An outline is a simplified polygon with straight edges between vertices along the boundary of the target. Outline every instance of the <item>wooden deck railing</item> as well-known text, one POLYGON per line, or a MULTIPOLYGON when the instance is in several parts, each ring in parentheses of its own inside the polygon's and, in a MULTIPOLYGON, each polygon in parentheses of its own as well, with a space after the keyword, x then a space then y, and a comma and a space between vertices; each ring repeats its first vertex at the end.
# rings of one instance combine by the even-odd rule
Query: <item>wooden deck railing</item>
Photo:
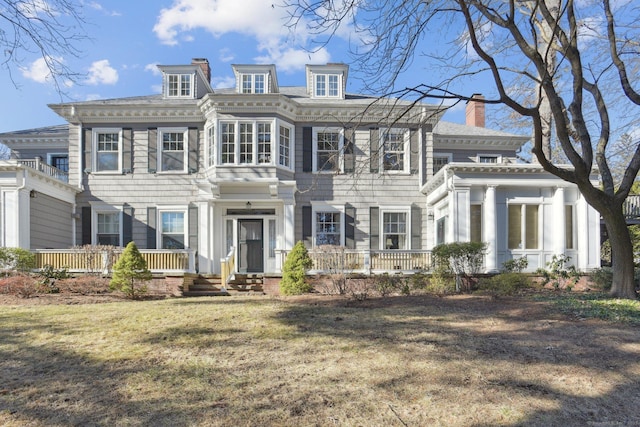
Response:
MULTIPOLYGON (((66 269, 70 272, 79 273, 99 273, 108 274, 111 270, 113 265, 121 255, 122 250, 118 249, 114 251, 102 250, 65 249, 33 250, 36 260, 36 268, 40 269, 47 265, 57 269, 66 269)), ((195 273, 195 253, 190 250, 153 250, 141 249, 140 253, 147 262, 147 268, 154 273, 183 272, 195 273)))
MULTIPOLYGON (((324 273, 335 271, 370 274, 370 273, 395 272, 430 271, 432 267, 431 251, 413 250, 350 250, 337 247, 333 249, 324 248, 308 250, 313 262, 311 272, 324 273)), ((283 264, 288 251, 280 250, 283 264)))
POLYGON ((48 164, 37 157, 38 158, 32 159, 18 159, 17 161, 18 163, 46 174, 59 180, 68 183, 69 180, 68 173, 48 164))
POLYGON ((221 259, 221 279, 224 285, 228 284, 235 270, 235 249, 232 247, 226 257, 221 259))

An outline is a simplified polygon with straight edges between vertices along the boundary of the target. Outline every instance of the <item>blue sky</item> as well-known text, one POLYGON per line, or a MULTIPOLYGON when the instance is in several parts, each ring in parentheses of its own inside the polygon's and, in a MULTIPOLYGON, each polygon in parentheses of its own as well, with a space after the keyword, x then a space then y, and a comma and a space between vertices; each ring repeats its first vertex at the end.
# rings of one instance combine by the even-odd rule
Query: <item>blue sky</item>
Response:
MULTIPOLYGON (((212 66, 212 87, 229 87, 233 85, 231 64, 271 63, 276 64, 280 86, 304 85, 304 66, 309 63, 344 62, 350 64, 347 41, 351 36, 347 27, 325 47, 312 52, 313 38, 300 27, 295 34, 286 28, 286 11, 265 0, 215 0, 93 1, 83 0, 83 14, 88 22, 84 28, 90 39, 77 45, 82 53, 80 58, 67 57, 62 59, 75 71, 86 74, 86 78, 67 88, 68 102, 154 94, 159 92, 161 80, 155 65, 185 64, 195 57, 206 57, 212 66)), ((14 87, 6 70, 0 69, 4 90, 0 107, 0 132, 5 132, 64 123, 47 105, 62 101, 42 66, 38 56, 25 53, 23 68, 13 70, 14 87)), ((401 78, 400 84, 412 85, 423 82, 428 74, 428 63, 418 56, 408 71, 401 78)), ((446 120, 464 122, 463 107, 457 107, 446 115, 446 120)), ((356 76, 351 73, 348 88, 348 92, 360 92, 361 88, 356 76)), ((483 88, 468 88, 470 94, 483 88)))

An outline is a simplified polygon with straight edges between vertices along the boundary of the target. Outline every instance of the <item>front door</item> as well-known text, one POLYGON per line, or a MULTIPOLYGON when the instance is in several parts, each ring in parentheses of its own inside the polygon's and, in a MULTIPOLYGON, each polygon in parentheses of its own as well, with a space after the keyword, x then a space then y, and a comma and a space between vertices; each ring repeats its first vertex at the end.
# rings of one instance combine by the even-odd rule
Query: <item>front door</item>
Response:
POLYGON ((264 271, 264 259, 263 250, 264 246, 263 229, 263 219, 240 219, 238 222, 238 271, 241 273, 258 273, 264 271))

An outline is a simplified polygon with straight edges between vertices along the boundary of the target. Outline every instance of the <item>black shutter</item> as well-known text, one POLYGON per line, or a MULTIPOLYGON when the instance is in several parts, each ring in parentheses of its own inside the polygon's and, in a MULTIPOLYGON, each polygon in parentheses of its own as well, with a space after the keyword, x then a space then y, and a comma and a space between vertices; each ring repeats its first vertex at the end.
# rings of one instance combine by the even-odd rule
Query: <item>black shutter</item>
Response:
POLYGON ((82 168, 81 170, 85 173, 90 173, 92 170, 92 161, 91 157, 92 147, 92 128, 85 128, 82 133, 82 149, 83 155, 82 164, 82 168))
POLYGON ((345 207, 345 247, 348 249, 355 249, 355 225, 356 209, 351 205, 347 204, 345 207))
POLYGON ((373 174, 379 172, 379 166, 380 160, 379 156, 380 154, 379 137, 379 133, 378 129, 372 128, 370 131, 370 170, 373 174))
POLYGON ((189 219, 189 240, 188 244, 190 249, 197 251, 198 249, 198 226, 199 228, 198 219, 198 207, 195 205, 190 205, 188 211, 189 219))
POLYGON ((420 133, 418 129, 410 129, 410 174, 417 174, 419 170, 420 140, 420 133))
POLYGON ((198 129, 196 128, 188 128, 188 173, 192 174, 197 172, 199 168, 198 161, 199 156, 198 155, 199 146, 198 129))
POLYGON ((91 207, 82 207, 81 211, 82 231, 82 245, 88 245, 92 244, 92 234, 91 225, 92 221, 91 216, 91 207))
POLYGON ((133 173, 133 132, 131 128, 124 128, 122 132, 123 138, 122 146, 123 152, 122 166, 123 170, 123 174, 129 173, 133 173))
POLYGON ((355 129, 345 129, 344 136, 344 173, 351 173, 355 172, 355 156, 354 152, 355 136, 355 129))
POLYGON ((157 171, 157 128, 148 128, 148 171, 150 173, 156 173, 157 171))
POLYGON ((302 206, 302 239, 306 247, 312 247, 313 243, 312 236, 312 210, 311 206, 302 206))
POLYGON ((379 239, 379 207, 370 207, 370 249, 377 250, 380 248, 379 239))
POLYGON ((130 206, 125 206, 123 210, 123 238, 122 245, 125 246, 132 241, 132 228, 134 213, 134 208, 130 206))
POLYGON ((156 207, 147 207, 147 249, 156 249, 157 245, 156 238, 157 211, 156 207))
POLYGON ((422 209, 418 206, 412 204, 411 211, 411 249, 418 250, 422 249, 422 209))
POLYGON ((303 151, 303 172, 311 172, 313 164, 313 145, 312 141, 313 137, 312 128, 310 127, 303 127, 303 139, 302 143, 303 151))

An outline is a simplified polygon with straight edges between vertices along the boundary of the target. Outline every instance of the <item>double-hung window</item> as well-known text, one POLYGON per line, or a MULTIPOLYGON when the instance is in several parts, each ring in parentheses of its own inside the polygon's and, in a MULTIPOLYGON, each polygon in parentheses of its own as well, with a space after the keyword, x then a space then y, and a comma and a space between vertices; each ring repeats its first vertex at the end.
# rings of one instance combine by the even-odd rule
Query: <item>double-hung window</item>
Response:
POLYGON ((315 74, 314 97, 340 97, 340 76, 337 74, 315 74))
POLYGON ((342 228, 341 219, 342 215, 341 212, 335 211, 315 211, 315 246, 326 245, 333 245, 340 246, 342 243, 342 228))
POLYGON ((403 129, 387 129, 382 132, 382 147, 383 151, 382 162, 382 169, 386 171, 392 171, 405 172, 408 165, 406 153, 408 144, 408 132, 403 129))
POLYGON ((208 166, 214 166, 215 164, 216 149, 215 144, 215 126, 211 126, 207 128, 207 136, 208 158, 208 166))
POLYGON ((253 164, 253 123, 239 123, 239 164, 253 164))
POLYGON ((434 154, 433 159, 433 171, 434 175, 441 169, 446 165, 450 163, 452 158, 451 154, 434 154))
POLYGON ((184 249, 186 242, 186 234, 185 211, 179 210, 167 210, 159 212, 160 220, 160 238, 162 249, 184 249))
POLYGON ((168 74, 166 78, 167 78, 167 97, 190 97, 192 94, 191 88, 192 88, 192 74, 168 74))
POLYGON ((223 123, 220 125, 221 131, 221 164, 235 164, 235 123, 223 123))
POLYGON ((242 74, 241 81, 242 79, 242 93, 249 94, 261 94, 266 93, 265 78, 265 74, 242 74))
POLYGON ((539 249, 539 204, 508 204, 508 249, 539 249))
POLYGON ((388 212, 382 212, 382 241, 383 249, 407 249, 408 237, 407 239, 408 229, 408 212, 400 212, 390 211, 388 212))
POLYGON ((291 129, 288 127, 280 125, 279 128, 279 165, 289 168, 291 167, 291 129))
POLYGON ((102 245, 121 246, 120 239, 120 222, 121 212, 97 212, 96 217, 97 232, 96 237, 96 241, 98 245, 102 245))
POLYGON ((257 123, 258 161, 259 164, 271 164, 271 123, 257 123))
POLYGON ((313 128, 314 153, 313 160, 313 170, 320 172, 338 172, 342 170, 342 164, 343 130, 336 128, 313 128))
MULTIPOLYGON (((283 144, 290 143, 291 128, 274 126, 274 121, 224 121, 219 124, 220 133, 219 138, 220 165, 269 165, 274 164, 275 149, 284 150, 283 144), (274 145, 273 141, 277 141, 277 137, 274 133, 274 129, 286 130, 286 135, 280 139, 279 145, 274 145)), ((283 153, 288 159, 290 156, 290 145, 286 146, 287 151, 283 153)))
POLYGON ((164 172, 182 172, 186 171, 187 159, 187 149, 188 144, 187 137, 187 129, 159 129, 159 145, 161 153, 159 157, 160 163, 160 170, 164 172))
POLYGON ((94 161, 94 172, 119 172, 120 168, 121 150, 122 146, 121 141, 121 129, 96 129, 93 131, 94 149, 95 154, 94 161))

